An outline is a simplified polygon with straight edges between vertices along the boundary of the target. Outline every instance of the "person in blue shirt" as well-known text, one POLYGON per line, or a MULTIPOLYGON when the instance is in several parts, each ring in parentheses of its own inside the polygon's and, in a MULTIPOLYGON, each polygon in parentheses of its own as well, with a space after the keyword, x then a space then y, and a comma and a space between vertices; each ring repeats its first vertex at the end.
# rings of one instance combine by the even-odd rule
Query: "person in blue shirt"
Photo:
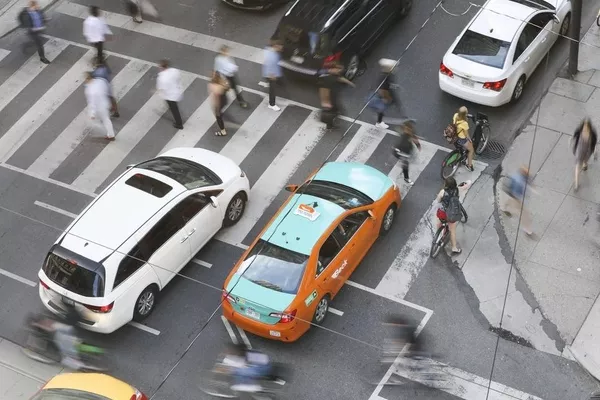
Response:
POLYGON ((279 63, 281 59, 281 52, 283 48, 282 44, 280 40, 272 40, 269 46, 266 47, 264 51, 264 60, 262 70, 263 77, 269 82, 269 108, 275 111, 280 111, 280 108, 276 104, 276 85, 278 85, 282 76, 282 69, 279 63))
POLYGON ((522 214, 523 230, 529 237, 533 234, 531 227, 531 218, 528 211, 524 206, 525 192, 528 191, 533 191, 532 187, 527 188, 529 179, 529 171, 527 167, 521 166, 517 172, 512 175, 508 179, 507 185, 505 189, 507 195, 507 199, 501 209, 509 218, 512 214, 510 210, 512 208, 519 210, 521 210, 522 214))
POLYGON ((105 61, 100 61, 96 58, 95 60, 94 69, 92 72, 92 78, 101 78, 106 80, 108 84, 109 88, 109 99, 111 103, 111 116, 117 119, 120 115, 118 111, 118 107, 116 99, 113 94, 113 91, 111 83, 111 71, 105 61))
POLYGON ((23 9, 19 16, 19 20, 22 27, 26 28, 31 39, 37 48, 38 54, 42 63, 49 64, 50 62, 45 56, 43 43, 42 40, 41 35, 45 29, 45 25, 46 19, 42 11, 35 0, 31 0, 28 7, 23 9))

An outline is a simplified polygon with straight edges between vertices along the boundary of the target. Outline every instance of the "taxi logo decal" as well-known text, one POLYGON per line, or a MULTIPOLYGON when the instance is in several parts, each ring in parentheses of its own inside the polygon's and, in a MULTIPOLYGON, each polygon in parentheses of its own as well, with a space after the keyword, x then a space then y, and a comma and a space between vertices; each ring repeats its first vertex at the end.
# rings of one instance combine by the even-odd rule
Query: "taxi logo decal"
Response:
POLYGON ((305 300, 305 305, 308 306, 317 298, 318 294, 316 290, 314 290, 305 300))
POLYGON ((347 265, 347 260, 344 260, 340 268, 336 269, 332 275, 333 280, 334 279, 338 278, 338 277, 347 265))
POLYGON ((316 211, 314 207, 310 205, 306 204, 301 204, 295 209, 294 214, 301 216, 310 220, 311 222, 316 220, 319 217, 320 213, 316 211))

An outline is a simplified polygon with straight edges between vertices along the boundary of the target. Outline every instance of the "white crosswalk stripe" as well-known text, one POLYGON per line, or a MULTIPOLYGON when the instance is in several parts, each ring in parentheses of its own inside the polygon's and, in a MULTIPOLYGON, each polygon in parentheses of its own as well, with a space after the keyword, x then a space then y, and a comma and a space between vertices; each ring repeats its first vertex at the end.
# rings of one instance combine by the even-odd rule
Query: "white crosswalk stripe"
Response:
POLYGON ((0 49, 0 61, 1 61, 5 58, 10 54, 10 51, 5 49, 0 49))
POLYGON ((374 127, 363 125, 359 129, 350 142, 344 149, 337 159, 337 161, 352 162, 366 163, 369 158, 373 153, 385 135, 384 131, 378 129, 374 127))

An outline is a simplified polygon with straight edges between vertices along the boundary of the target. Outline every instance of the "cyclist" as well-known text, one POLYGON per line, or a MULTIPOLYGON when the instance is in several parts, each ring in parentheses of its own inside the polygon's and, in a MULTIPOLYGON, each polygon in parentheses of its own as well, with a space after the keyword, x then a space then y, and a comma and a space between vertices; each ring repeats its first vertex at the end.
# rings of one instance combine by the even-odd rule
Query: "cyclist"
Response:
POLYGON ((450 232, 450 237, 452 248, 452 255, 459 255, 463 250, 457 247, 456 230, 457 223, 460 219, 460 212, 461 214, 459 195, 459 189, 455 179, 453 177, 445 178, 444 187, 438 194, 436 198, 436 201, 441 203, 441 208, 438 209, 436 214, 439 220, 437 226, 438 230, 441 227, 442 221, 446 221, 450 232))
POLYGON ((262 386, 259 381, 263 380, 270 379, 272 371, 272 365, 268 356, 261 352, 249 349, 242 345, 238 345, 232 347, 228 357, 229 363, 233 368, 234 383, 230 388, 236 392, 249 393, 256 393, 263 390, 262 386))
POLYGON ((468 111, 467 107, 463 106, 459 108, 458 112, 454 114, 453 119, 453 124, 455 125, 457 138, 456 143, 468 151, 468 159, 466 167, 470 171, 474 170, 473 166, 474 150, 472 141, 469 135, 468 111))

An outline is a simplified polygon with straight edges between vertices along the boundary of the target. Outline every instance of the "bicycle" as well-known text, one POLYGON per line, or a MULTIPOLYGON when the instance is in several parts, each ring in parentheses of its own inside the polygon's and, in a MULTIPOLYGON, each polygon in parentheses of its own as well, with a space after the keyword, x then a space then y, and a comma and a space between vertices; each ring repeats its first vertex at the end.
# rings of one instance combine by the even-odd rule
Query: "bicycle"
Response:
POLYGON ((479 112, 477 112, 476 116, 469 114, 468 117, 475 123, 475 127, 473 137, 473 147, 476 155, 481 155, 485 149, 488 143, 489 139, 491 135, 491 128, 489 120, 487 115, 479 112))
MULTIPOLYGON (((433 259, 437 257, 442 248, 446 245, 449 240, 450 236, 450 232, 447 220, 441 220, 441 226, 437 230, 434 236, 431 247, 430 252, 430 257, 433 259)), ((465 210, 461 203, 461 212, 462 216, 460 222, 465 224, 468 220, 468 216, 465 210)), ((458 186, 462 186, 467 183, 465 181, 458 186)))

